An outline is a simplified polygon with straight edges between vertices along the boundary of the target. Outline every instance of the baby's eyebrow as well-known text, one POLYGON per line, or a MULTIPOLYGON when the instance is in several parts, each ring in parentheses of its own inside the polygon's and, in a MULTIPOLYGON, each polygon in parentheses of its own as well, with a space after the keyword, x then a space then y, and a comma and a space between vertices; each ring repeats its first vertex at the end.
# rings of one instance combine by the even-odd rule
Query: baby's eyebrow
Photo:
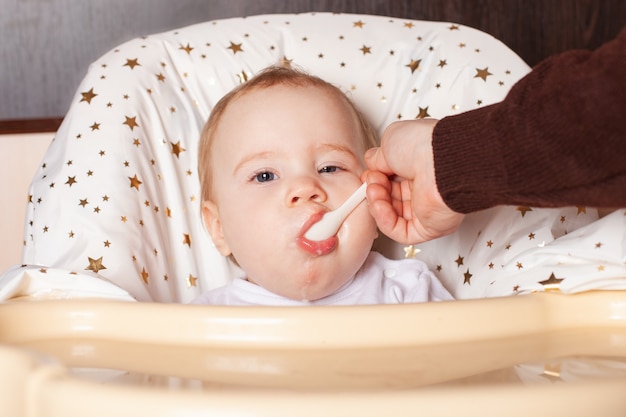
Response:
MULTIPOLYGON (((260 152, 252 153, 244 156, 236 165, 233 171, 234 174, 242 167, 249 162, 254 160, 269 159, 276 156, 276 151, 262 151, 260 152)), ((322 143, 317 146, 317 150, 323 152, 337 151, 343 153, 347 154, 353 158, 358 159, 357 155, 355 153, 350 147, 338 144, 330 143, 322 143)))
POLYGON ((332 143, 321 143, 317 148, 321 151, 337 151, 349 154, 351 156, 356 157, 356 155, 354 151, 350 147, 343 145, 332 143))
POLYGON ((275 152, 271 151, 262 151, 260 152, 252 153, 244 156, 236 165, 233 171, 235 174, 243 166, 247 163, 254 160, 263 159, 268 159, 275 155, 275 152))

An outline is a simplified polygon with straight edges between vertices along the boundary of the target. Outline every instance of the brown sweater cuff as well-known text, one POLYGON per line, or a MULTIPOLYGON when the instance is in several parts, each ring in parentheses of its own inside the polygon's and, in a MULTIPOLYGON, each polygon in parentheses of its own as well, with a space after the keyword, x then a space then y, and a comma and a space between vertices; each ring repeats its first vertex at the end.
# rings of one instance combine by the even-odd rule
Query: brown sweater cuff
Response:
POLYGON ((501 156, 503 151, 495 133, 488 130, 485 120, 491 117, 490 112, 492 105, 474 111, 444 118, 436 125, 433 134, 433 150, 437 187, 445 203, 453 210, 460 213, 467 213, 491 207, 500 204, 498 197, 506 192, 506 171, 501 156), (492 148, 489 152, 484 151, 487 146, 492 148))

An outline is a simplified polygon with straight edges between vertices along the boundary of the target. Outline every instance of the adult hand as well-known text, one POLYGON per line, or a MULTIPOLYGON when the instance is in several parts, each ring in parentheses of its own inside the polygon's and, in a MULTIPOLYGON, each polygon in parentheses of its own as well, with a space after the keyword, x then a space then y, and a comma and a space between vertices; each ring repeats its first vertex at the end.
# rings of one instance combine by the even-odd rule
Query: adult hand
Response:
POLYGON ((380 147, 368 150, 365 155, 365 161, 368 168, 363 174, 362 179, 368 183, 367 194, 369 209, 381 232, 398 242, 409 244, 424 242, 450 233, 457 229, 464 216, 448 208, 438 191, 436 183, 432 146, 432 134, 438 119, 423 119, 397 122, 392 123, 383 134, 380 147))

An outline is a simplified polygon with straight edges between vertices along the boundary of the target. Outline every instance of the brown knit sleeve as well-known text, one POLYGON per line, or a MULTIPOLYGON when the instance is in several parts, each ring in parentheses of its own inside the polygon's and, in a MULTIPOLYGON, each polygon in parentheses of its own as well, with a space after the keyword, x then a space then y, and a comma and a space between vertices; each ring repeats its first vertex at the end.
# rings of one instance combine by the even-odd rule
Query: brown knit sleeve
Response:
POLYGON ((625 207, 626 201, 626 28, 617 38, 595 51, 571 51, 543 61, 513 87, 505 99, 500 103, 442 119, 436 126, 433 135, 433 147, 437 185, 446 204, 456 212, 466 213, 502 204, 509 204, 548 207, 579 205, 603 207, 625 207))

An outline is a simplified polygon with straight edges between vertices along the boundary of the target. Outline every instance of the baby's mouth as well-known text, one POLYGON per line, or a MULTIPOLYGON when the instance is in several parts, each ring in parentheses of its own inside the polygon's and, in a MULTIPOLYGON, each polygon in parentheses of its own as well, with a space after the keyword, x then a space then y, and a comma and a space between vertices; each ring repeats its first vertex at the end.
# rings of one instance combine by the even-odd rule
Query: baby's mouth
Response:
POLYGON ((319 212, 312 215, 305 223, 297 239, 298 246, 306 252, 316 256, 320 256, 325 255, 333 251, 337 245, 338 241, 337 236, 332 236, 327 239, 320 241, 314 241, 306 238, 304 235, 309 228, 323 217, 324 213, 323 212, 319 212))

